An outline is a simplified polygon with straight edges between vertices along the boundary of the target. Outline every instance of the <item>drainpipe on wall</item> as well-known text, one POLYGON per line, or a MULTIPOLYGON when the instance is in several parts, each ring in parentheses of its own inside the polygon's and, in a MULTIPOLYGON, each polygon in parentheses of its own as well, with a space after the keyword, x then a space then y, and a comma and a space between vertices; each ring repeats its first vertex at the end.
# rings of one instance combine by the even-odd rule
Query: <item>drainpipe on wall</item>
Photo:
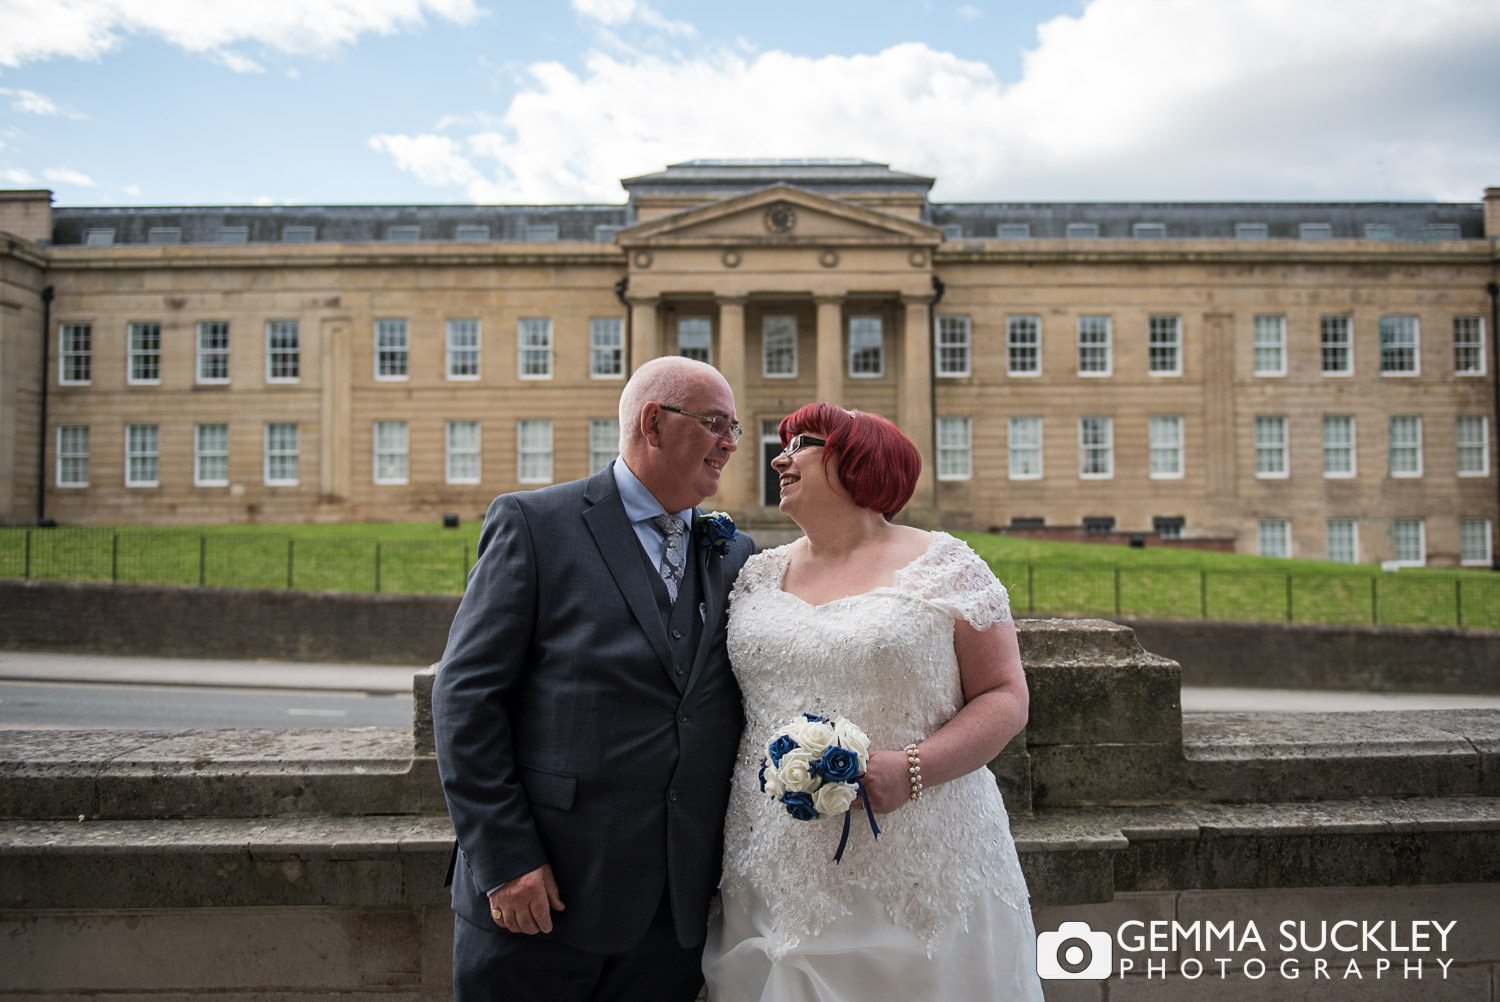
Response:
POLYGON ((632 312, 630 304, 625 296, 628 285, 628 276, 620 279, 614 286, 615 295, 625 309, 625 316, 623 342, 622 369, 627 380, 631 374, 629 370, 631 354, 632 328, 632 312))
POLYGON ((55 287, 48 285, 40 292, 43 309, 40 402, 38 474, 37 497, 37 525, 50 526, 52 522, 45 513, 48 390, 50 379, 50 313, 55 287))
POLYGON ((933 274, 931 280, 935 295, 929 308, 929 388, 931 440, 929 446, 934 468, 932 472, 932 508, 937 511, 939 487, 936 465, 938 461, 937 391, 937 357, 935 351, 937 341, 936 334, 938 319, 937 308, 945 293, 945 285, 939 277, 933 274))
MULTIPOLYGON (((1493 349, 1489 361, 1492 375, 1494 399, 1494 416, 1491 421, 1490 438, 1496 442, 1496 462, 1491 468, 1491 473, 1497 480, 1497 514, 1500 514, 1500 283, 1491 281, 1487 286, 1491 306, 1490 315, 1491 345, 1493 349)), ((1500 549, 1496 545, 1495 535, 1500 532, 1500 519, 1496 520, 1491 535, 1492 559, 1492 570, 1500 571, 1500 549)))

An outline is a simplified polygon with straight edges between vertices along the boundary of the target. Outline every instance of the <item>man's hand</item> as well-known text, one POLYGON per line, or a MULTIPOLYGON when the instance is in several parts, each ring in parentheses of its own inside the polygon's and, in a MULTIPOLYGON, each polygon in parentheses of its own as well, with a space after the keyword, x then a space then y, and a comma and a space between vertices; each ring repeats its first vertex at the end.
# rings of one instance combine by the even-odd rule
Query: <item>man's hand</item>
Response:
POLYGON ((539 932, 550 933, 553 928, 551 912, 565 910, 550 865, 544 865, 507 883, 489 895, 492 917, 496 924, 509 932, 534 935, 539 932))

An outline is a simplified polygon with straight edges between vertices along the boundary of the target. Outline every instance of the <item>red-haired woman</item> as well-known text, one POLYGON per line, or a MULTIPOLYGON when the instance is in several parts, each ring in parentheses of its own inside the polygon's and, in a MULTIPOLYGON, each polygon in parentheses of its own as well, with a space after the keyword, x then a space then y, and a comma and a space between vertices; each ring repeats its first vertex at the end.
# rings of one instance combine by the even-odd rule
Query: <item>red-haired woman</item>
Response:
MULTIPOLYGON (((727 819, 721 914, 712 919, 703 959, 713 1002, 867 1002, 874 999, 1041 999, 1027 893, 996 781, 985 766, 1026 723, 1027 693, 1006 591, 982 560, 961 540, 891 522, 912 495, 921 466, 916 449, 890 421, 875 415, 814 402, 793 413, 779 426, 784 451, 772 464, 781 477, 781 508, 804 530, 805 538, 750 558, 732 591, 728 649, 745 701, 746 723, 727 819), (868 733, 870 749, 863 783, 881 830, 877 841, 866 823, 855 824, 840 864, 832 860, 843 826, 837 803, 822 821, 799 822, 763 789, 758 775, 768 741, 779 727, 804 714, 847 718, 868 733)), ((773 775, 770 792, 791 795, 773 775)))

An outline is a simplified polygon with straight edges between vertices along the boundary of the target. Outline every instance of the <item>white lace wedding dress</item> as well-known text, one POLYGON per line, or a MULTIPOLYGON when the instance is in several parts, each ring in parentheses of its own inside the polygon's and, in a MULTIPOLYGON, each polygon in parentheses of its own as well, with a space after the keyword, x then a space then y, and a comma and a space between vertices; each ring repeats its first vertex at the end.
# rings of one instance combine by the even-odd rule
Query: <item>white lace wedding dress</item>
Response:
POLYGON ((959 539, 934 532, 925 553, 895 575, 894 585, 814 606, 780 589, 789 554, 787 546, 761 552, 746 563, 732 591, 728 651, 744 697, 746 721, 727 814, 721 909, 711 920, 703 961, 711 1002, 879 1002, 883 1000, 1042 1000, 1028 897, 1000 794, 987 768, 925 791, 923 798, 877 818, 882 833, 875 841, 864 813, 855 812, 842 864, 833 864, 843 818, 799 823, 759 790, 758 771, 770 734, 803 712, 846 716, 869 733, 872 749, 899 749, 932 735, 963 706, 952 636, 956 618, 982 630, 1009 619, 1008 594, 983 561, 959 539))

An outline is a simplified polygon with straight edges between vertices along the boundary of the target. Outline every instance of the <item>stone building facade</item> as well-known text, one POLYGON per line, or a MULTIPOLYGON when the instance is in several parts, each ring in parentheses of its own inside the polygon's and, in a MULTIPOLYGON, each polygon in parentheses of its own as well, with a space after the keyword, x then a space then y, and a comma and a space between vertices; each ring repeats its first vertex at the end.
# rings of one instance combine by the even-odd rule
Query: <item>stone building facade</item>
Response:
POLYGON ((0 522, 112 524, 401 519, 478 514, 495 494, 584 476, 615 455, 615 403, 627 372, 657 354, 684 352, 716 364, 734 389, 745 434, 715 504, 753 523, 776 520, 774 479, 766 475, 777 420, 815 398, 889 415, 917 442, 925 464, 914 505, 948 526, 1068 535, 1115 531, 1290 556, 1437 565, 1490 565, 1497 517, 1495 283, 1500 274, 1500 189, 1487 189, 1483 203, 1108 204, 936 203, 927 197, 933 180, 862 161, 695 161, 624 181, 625 205, 144 208, 53 208, 48 191, 0 191, 0 522))

